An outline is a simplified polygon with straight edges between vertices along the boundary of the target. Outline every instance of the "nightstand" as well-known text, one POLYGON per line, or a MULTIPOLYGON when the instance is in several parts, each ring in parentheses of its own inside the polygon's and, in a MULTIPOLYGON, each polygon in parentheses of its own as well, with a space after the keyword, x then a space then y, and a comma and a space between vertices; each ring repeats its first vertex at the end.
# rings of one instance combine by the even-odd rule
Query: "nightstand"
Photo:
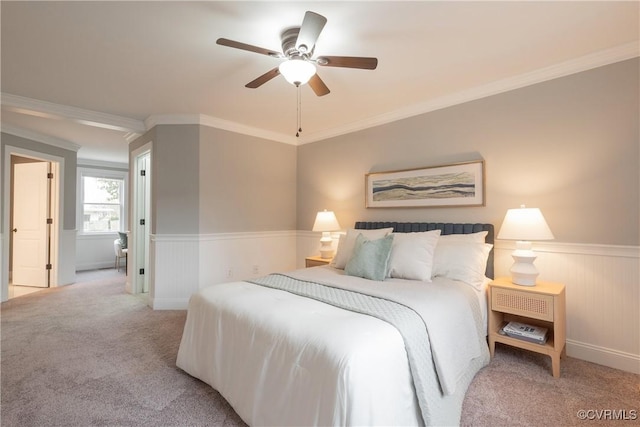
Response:
POLYGON ((319 256, 311 256, 305 258, 305 266, 306 268, 319 266, 328 265, 332 260, 332 258, 322 258, 319 256))
POLYGON ((489 284, 488 291, 489 317, 488 321, 489 343, 490 353, 493 358, 495 347, 495 343, 498 342, 550 356, 552 360, 552 372, 554 377, 560 377, 560 357, 566 355, 565 344, 566 330, 565 297, 565 285, 558 283, 538 281, 534 287, 522 286, 511 283, 511 278, 498 278, 489 284), (515 321, 548 328, 548 338, 546 344, 536 344, 499 334, 499 331, 507 321, 515 321))

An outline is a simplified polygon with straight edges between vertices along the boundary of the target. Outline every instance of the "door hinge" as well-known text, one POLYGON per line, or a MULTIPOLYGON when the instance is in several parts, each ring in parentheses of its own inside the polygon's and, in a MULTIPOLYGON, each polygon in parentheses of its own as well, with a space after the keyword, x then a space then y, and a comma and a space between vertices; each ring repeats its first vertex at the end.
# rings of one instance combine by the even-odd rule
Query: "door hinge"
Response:
POLYGON ((46 270, 51 270, 52 268, 52 264, 46 264, 46 270))
POLYGON ((46 223, 49 224, 53 224, 53 218, 47 218, 46 223))
POLYGON ((145 273, 145 272, 144 268, 140 268, 139 270, 139 274, 142 275, 146 274, 145 273))
POLYGON ((142 177, 146 176, 146 171, 144 170, 140 170, 140 176, 144 176, 142 177))
POLYGON ((140 225, 145 225, 145 219, 140 219, 140 225))
POLYGON ((53 179, 54 177, 53 173, 49 172, 48 174, 47 172, 47 178, 49 179, 53 179))

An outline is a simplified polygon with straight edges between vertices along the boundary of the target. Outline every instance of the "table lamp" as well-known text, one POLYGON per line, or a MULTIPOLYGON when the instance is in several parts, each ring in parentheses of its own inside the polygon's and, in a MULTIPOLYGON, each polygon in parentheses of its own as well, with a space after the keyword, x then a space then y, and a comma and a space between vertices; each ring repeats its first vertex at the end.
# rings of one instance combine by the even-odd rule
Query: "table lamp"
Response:
POLYGON ((325 211, 318 212, 312 230, 318 232, 322 232, 322 237, 320 240, 321 245, 320 250, 321 258, 327 259, 332 257, 334 252, 332 246, 332 240, 330 232, 340 230, 340 226, 333 211, 323 210, 325 211))
POLYGON ((524 286, 535 286, 535 282, 539 273, 534 263, 537 256, 532 249, 532 240, 552 240, 554 237, 539 208, 527 208, 523 205, 517 209, 509 209, 506 214, 497 238, 508 240, 517 240, 516 249, 512 254, 514 262, 510 270, 513 283, 524 286))

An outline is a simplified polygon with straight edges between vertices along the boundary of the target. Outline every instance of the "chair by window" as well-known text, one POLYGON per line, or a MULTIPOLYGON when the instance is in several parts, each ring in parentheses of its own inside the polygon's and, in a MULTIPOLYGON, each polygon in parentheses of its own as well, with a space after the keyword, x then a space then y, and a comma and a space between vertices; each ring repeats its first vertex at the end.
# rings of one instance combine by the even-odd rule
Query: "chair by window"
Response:
POLYGON ((115 267, 119 272, 120 268, 120 260, 125 257, 125 262, 124 267, 126 273, 126 269, 128 258, 127 254, 128 250, 126 247, 124 248, 121 240, 119 239, 114 240, 115 263, 115 267))

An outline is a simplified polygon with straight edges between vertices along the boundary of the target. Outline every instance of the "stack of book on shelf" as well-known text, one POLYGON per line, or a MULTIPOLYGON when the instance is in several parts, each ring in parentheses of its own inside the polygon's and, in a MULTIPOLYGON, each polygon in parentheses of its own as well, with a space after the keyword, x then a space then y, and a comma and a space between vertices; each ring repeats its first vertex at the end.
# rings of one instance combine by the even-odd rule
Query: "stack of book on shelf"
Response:
POLYGON ((527 324, 511 321, 506 324, 499 332, 504 335, 533 343, 542 344, 546 343, 548 329, 542 327, 529 325, 527 324))

